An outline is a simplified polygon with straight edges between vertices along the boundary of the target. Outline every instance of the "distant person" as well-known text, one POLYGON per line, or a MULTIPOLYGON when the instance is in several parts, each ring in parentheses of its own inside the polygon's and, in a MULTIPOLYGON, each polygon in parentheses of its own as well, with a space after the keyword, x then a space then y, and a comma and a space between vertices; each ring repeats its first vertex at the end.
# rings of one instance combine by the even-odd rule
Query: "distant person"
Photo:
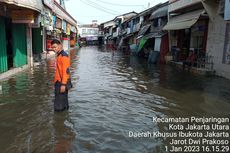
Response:
POLYGON ((188 67, 190 71, 190 68, 194 65, 195 61, 197 58, 194 52, 192 51, 190 51, 188 56, 184 62, 183 63, 183 69, 184 71, 186 64, 188 67))
POLYGON ((68 55, 63 49, 63 47, 60 41, 56 39, 53 39, 51 43, 52 49, 56 54, 56 70, 54 79, 55 89, 54 109, 56 111, 62 111, 66 109, 68 110, 69 109, 68 96, 68 92, 67 85, 68 81, 70 78, 70 59, 68 55))

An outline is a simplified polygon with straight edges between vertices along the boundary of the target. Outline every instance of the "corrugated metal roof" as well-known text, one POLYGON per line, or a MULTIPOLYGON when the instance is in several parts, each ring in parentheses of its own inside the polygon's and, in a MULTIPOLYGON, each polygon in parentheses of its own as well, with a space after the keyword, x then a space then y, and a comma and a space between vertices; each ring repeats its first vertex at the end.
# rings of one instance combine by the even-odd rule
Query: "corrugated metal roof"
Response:
POLYGON ((150 28, 151 24, 146 24, 148 25, 143 26, 140 31, 139 30, 138 36, 144 35, 148 30, 150 28))
POLYGON ((161 17, 166 16, 167 16, 168 12, 168 5, 165 6, 160 8, 159 8, 152 13, 150 17, 150 20, 161 17))
POLYGON ((171 18, 168 22, 163 28, 163 30, 174 30, 185 29, 189 28, 197 22, 201 14, 205 12, 203 9, 202 10, 198 10, 191 12, 176 16, 176 17, 171 18))

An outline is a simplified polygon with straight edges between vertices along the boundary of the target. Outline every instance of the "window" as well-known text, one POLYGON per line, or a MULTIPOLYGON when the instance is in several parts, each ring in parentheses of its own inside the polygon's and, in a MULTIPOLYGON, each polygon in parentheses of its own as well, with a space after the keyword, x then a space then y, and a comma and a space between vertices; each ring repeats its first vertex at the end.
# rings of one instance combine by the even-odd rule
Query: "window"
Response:
POLYGON ((203 47, 205 47, 204 43, 206 42, 204 42, 205 36, 205 32, 207 29, 206 21, 204 20, 199 20, 196 24, 192 26, 191 31, 191 37, 190 44, 190 48, 194 48, 195 52, 198 56, 203 56, 204 51, 205 53, 205 48, 203 47))
POLYGON ((86 34, 86 29, 82 29, 82 34, 86 34))
POLYGON ((224 48, 223 63, 228 64, 230 64, 230 23, 227 23, 226 26, 225 42, 224 48))

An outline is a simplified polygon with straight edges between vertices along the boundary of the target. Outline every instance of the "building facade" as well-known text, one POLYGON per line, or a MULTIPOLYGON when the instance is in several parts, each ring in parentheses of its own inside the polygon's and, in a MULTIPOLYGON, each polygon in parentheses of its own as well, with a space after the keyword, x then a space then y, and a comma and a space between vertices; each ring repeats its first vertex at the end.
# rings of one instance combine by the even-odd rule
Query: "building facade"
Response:
POLYGON ((0 3, 0 24, 1 38, 0 57, 1 55, 0 62, 0 73, 5 72, 13 68, 17 68, 26 65, 33 65, 32 42, 32 25, 35 24, 38 19, 43 6, 40 0, 36 0, 30 1, 23 0, 19 1, 1 0, 0 3))
POLYGON ((98 44, 99 28, 97 24, 95 23, 91 23, 93 24, 78 25, 78 33, 80 37, 81 41, 81 44, 84 45, 94 45, 98 44))
POLYGON ((59 38, 63 43, 64 48, 67 49, 70 47, 70 40, 72 39, 76 40, 75 36, 77 32, 77 21, 65 10, 64 5, 64 1, 48 0, 0 0, 0 33, 1 31, 0 40, 0 74, 16 68, 26 67, 29 66, 33 66, 33 61, 40 57, 40 54, 49 50, 50 48, 50 41, 54 38, 59 38))
POLYGON ((215 72, 218 76, 222 76, 226 78, 230 78, 230 4, 230 0, 170 0, 163 4, 159 4, 141 12, 133 16, 120 24, 118 24, 120 20, 116 18, 113 20, 103 23, 106 46, 113 46, 114 40, 115 40, 117 46, 117 37, 121 40, 118 44, 118 49, 128 52, 130 51, 145 57, 149 57, 151 50, 160 52, 160 63, 165 63, 165 59, 170 60, 172 56, 172 60, 180 64, 187 60, 190 53, 195 55, 193 66, 193 69, 198 72, 212 74, 215 72))
MULTIPOLYGON (((185 61, 189 54, 189 52, 192 52, 197 55, 197 58, 201 59, 205 59, 206 53, 206 49, 208 30, 209 17, 200 0, 189 1, 183 0, 171 0, 169 5, 169 10, 168 8, 169 16, 169 20, 167 24, 163 29, 165 30, 169 30, 170 36, 169 35, 170 48, 172 52, 175 61, 185 61)), ((206 62, 204 61, 196 66, 204 68, 205 66, 203 62, 206 62)))

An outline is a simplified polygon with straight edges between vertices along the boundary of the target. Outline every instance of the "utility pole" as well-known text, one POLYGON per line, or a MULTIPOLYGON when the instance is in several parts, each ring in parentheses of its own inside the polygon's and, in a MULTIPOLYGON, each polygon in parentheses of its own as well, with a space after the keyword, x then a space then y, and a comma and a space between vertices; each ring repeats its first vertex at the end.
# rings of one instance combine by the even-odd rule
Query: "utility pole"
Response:
POLYGON ((150 2, 148 2, 148 7, 146 8, 150 8, 150 2))

